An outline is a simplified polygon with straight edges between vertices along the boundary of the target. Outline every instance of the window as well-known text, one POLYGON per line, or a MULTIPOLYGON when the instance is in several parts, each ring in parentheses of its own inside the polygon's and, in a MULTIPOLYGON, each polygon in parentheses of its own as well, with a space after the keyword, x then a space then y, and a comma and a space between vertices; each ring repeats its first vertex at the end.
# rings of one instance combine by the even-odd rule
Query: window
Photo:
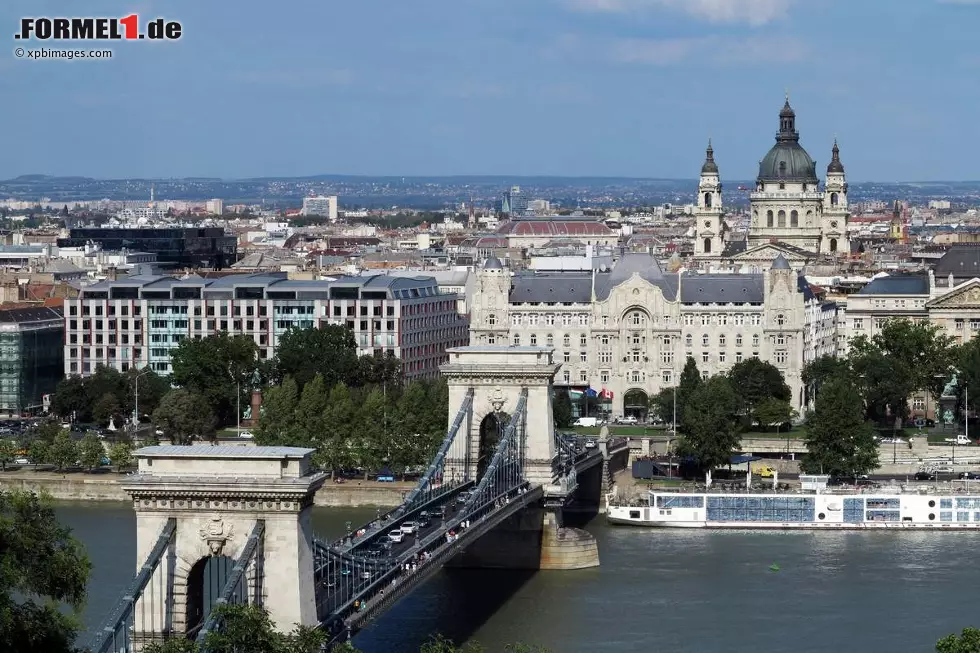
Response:
POLYGON ((520 326, 521 324, 521 316, 518 314, 512 314, 511 317, 511 322, 512 326, 520 326))
POLYGON ((669 386, 672 382, 672 372, 669 370, 664 370, 662 373, 662 384, 669 386))
POLYGON ((855 330, 863 330, 864 326, 863 321, 863 319, 853 319, 852 324, 852 328, 855 330))
POLYGON ((580 362, 585 363, 589 362, 588 361, 588 353, 585 351, 581 351, 580 354, 580 362))
POLYGON ((563 380, 565 384, 571 383, 570 382, 570 372, 568 371, 564 371, 563 374, 563 380))
POLYGON ((640 361, 640 351, 638 350, 634 350, 630 353, 632 353, 632 362, 635 363, 639 363, 640 361))
POLYGON ((758 347, 759 345, 760 338, 758 334, 754 334, 752 338, 752 346, 754 347, 758 347))
POLYGON ((551 347, 555 346, 554 345, 554 339, 553 335, 549 333, 546 337, 546 346, 551 347))
POLYGON ((757 326, 761 325, 761 314, 751 314, 750 317, 750 326, 757 326))
POLYGON ((719 338, 719 347, 725 348, 726 344, 726 336, 724 335, 720 335, 719 338))
POLYGON ((491 333, 487 337, 487 341, 489 345, 494 345, 495 343, 495 335, 491 333))
POLYGON ((782 365, 786 364, 788 356, 786 350, 779 350, 775 352, 775 360, 778 365, 782 365))
POLYGON ((609 372, 608 370, 604 370, 600 372, 600 379, 601 383, 605 384, 609 382, 609 372))
POLYGON ((743 360, 743 356, 742 352, 738 351, 739 352, 735 352, 735 362, 740 364, 743 360))
POLYGON ((744 315, 740 314, 737 314, 733 316, 733 325, 737 326, 741 326, 744 325, 744 315))
POLYGON ((607 346, 610 344, 610 340, 608 335, 604 335, 600 337, 600 342, 602 346, 607 346))
POLYGON ((702 370, 701 374, 702 378, 702 380, 706 381, 709 379, 710 375, 708 371, 709 370, 702 370))
POLYGON ((719 314, 717 317, 717 323, 720 325, 727 325, 728 321, 728 317, 727 314, 719 314))
POLYGON ((666 350, 661 352, 662 363, 665 365, 673 365, 673 351, 669 350, 666 350))
POLYGON ((569 326, 571 323, 571 315, 569 314, 563 314, 562 317, 562 325, 565 326, 569 326))
POLYGON ((687 334, 685 338, 685 346, 689 348, 693 346, 693 337, 691 334, 687 334))
POLYGON ((642 375, 643 374, 639 371, 634 370, 630 372, 630 383, 641 383, 642 375))
POLYGON ((778 334, 775 339, 776 341, 776 345, 785 345, 785 336, 782 334, 778 334))
POLYGON ((706 326, 710 324, 710 315, 708 314, 701 314, 700 318, 702 326, 706 326))
POLYGON ((709 337, 707 334, 703 334, 702 337, 702 346, 704 347, 708 347, 709 345, 709 337))
POLYGON ((772 210, 768 210, 767 213, 767 227, 771 227, 770 228, 774 226, 774 214, 772 210))
POLYGON ((587 382, 587 371, 585 370, 581 370, 579 375, 580 381, 584 383, 587 382))
POLYGON ((513 345, 516 346, 520 346, 521 343, 519 334, 514 334, 513 339, 513 345))
POLYGON ((496 317, 494 314, 490 314, 487 319, 487 322, 490 327, 492 327, 496 326, 496 317))
POLYGON ((702 352, 702 362, 705 363, 709 363, 710 359, 709 352, 704 351, 706 352, 702 352))
POLYGON ((797 210, 792 210, 790 216, 790 226, 795 227, 799 226, 799 214, 797 210))
POLYGON ((784 210, 779 210, 777 216, 777 227, 781 228, 786 227, 786 214, 784 210))
POLYGON ((684 324, 688 326, 693 326, 694 324, 694 315, 693 315, 688 314, 684 316, 684 324))
POLYGON ((776 322, 777 326, 781 327, 784 326, 785 322, 785 318, 783 314, 777 314, 776 318, 776 322))
POLYGON ((579 325, 582 326, 588 326, 589 320, 589 315, 587 314, 580 314, 579 317, 579 325))
POLYGON ((563 337, 563 346, 567 348, 568 347, 570 347, 570 335, 566 333, 563 337))
POLYGON ((719 352, 718 359, 719 359, 719 363, 726 363, 727 361, 727 356, 725 352, 719 352))
POLYGON ((530 334, 529 339, 529 343, 532 347, 537 345, 537 335, 535 334, 530 334))
POLYGON ((528 315, 528 324, 531 326, 536 326, 538 321, 538 315, 533 313, 528 315))
POLYGON ((628 323, 635 327, 640 327, 644 325, 645 321, 645 317, 642 312, 638 311, 632 311, 628 316, 628 323))
POLYGON ((603 364, 610 364, 612 359, 612 353, 609 351, 601 351, 599 354, 599 362, 603 364))
POLYGON ((563 362, 568 363, 570 362, 570 353, 569 351, 565 351, 564 353, 563 351, 563 362))

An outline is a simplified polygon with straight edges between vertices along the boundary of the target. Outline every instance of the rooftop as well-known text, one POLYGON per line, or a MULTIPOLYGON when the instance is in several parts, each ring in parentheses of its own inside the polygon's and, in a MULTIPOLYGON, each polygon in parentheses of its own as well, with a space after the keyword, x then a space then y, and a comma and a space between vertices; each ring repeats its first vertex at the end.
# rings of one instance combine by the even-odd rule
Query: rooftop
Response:
POLYGON ((218 445, 160 445, 141 448, 134 453, 135 456, 149 458, 172 458, 177 457, 200 458, 245 458, 268 459, 295 458, 300 459, 315 452, 313 449, 296 447, 276 446, 218 445))

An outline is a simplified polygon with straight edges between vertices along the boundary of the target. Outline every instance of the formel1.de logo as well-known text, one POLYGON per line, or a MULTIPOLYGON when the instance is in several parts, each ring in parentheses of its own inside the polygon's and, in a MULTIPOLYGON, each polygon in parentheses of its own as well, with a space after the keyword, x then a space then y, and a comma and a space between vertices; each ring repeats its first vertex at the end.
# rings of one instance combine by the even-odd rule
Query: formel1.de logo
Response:
POLYGON ((17 40, 135 40, 140 39, 163 40, 178 40, 183 32, 181 22, 157 18, 149 20, 141 27, 138 14, 132 14, 121 18, 95 18, 31 17, 21 18, 20 31, 13 36, 17 40))

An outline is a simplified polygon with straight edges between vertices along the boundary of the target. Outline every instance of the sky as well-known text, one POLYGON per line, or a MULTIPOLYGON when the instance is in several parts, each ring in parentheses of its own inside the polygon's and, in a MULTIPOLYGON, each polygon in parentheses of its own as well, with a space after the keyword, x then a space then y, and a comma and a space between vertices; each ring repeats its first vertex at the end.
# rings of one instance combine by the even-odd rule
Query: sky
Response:
POLYGON ((613 176, 683 179, 697 176, 710 137, 723 179, 752 180, 778 128, 777 115, 788 91, 803 143, 823 173, 836 135, 850 181, 980 180, 980 52, 975 35, 980 24, 980 0, 331 0, 141 1, 5 0, 0 5, 0 35, 10 46, 0 58, 1 179, 26 174, 77 175, 100 178, 204 176, 230 178, 327 174, 382 175, 514 175, 613 176), (179 20, 184 30, 179 41, 46 42, 13 40, 22 17, 125 16, 179 20), (111 48, 112 60, 31 60, 15 57, 15 48, 111 48))

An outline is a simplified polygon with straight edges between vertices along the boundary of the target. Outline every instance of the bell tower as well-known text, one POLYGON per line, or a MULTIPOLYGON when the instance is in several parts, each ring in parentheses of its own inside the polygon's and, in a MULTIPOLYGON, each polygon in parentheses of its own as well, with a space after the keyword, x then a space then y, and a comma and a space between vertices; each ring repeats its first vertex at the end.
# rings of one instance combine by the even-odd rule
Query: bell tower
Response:
POLYGON ((712 145, 709 139, 706 151, 706 158, 701 170, 698 191, 695 226, 695 257, 701 259, 716 259, 720 257, 723 246, 723 223, 722 184, 720 183, 719 170, 714 158, 712 145))
POLYGON ((821 244, 820 251, 825 254, 838 255, 847 255, 851 252, 848 240, 847 222, 849 217, 847 197, 848 184, 846 182, 844 168, 840 160, 838 143, 835 139, 832 151, 832 159, 828 166, 824 192, 823 207, 821 219, 821 244))

